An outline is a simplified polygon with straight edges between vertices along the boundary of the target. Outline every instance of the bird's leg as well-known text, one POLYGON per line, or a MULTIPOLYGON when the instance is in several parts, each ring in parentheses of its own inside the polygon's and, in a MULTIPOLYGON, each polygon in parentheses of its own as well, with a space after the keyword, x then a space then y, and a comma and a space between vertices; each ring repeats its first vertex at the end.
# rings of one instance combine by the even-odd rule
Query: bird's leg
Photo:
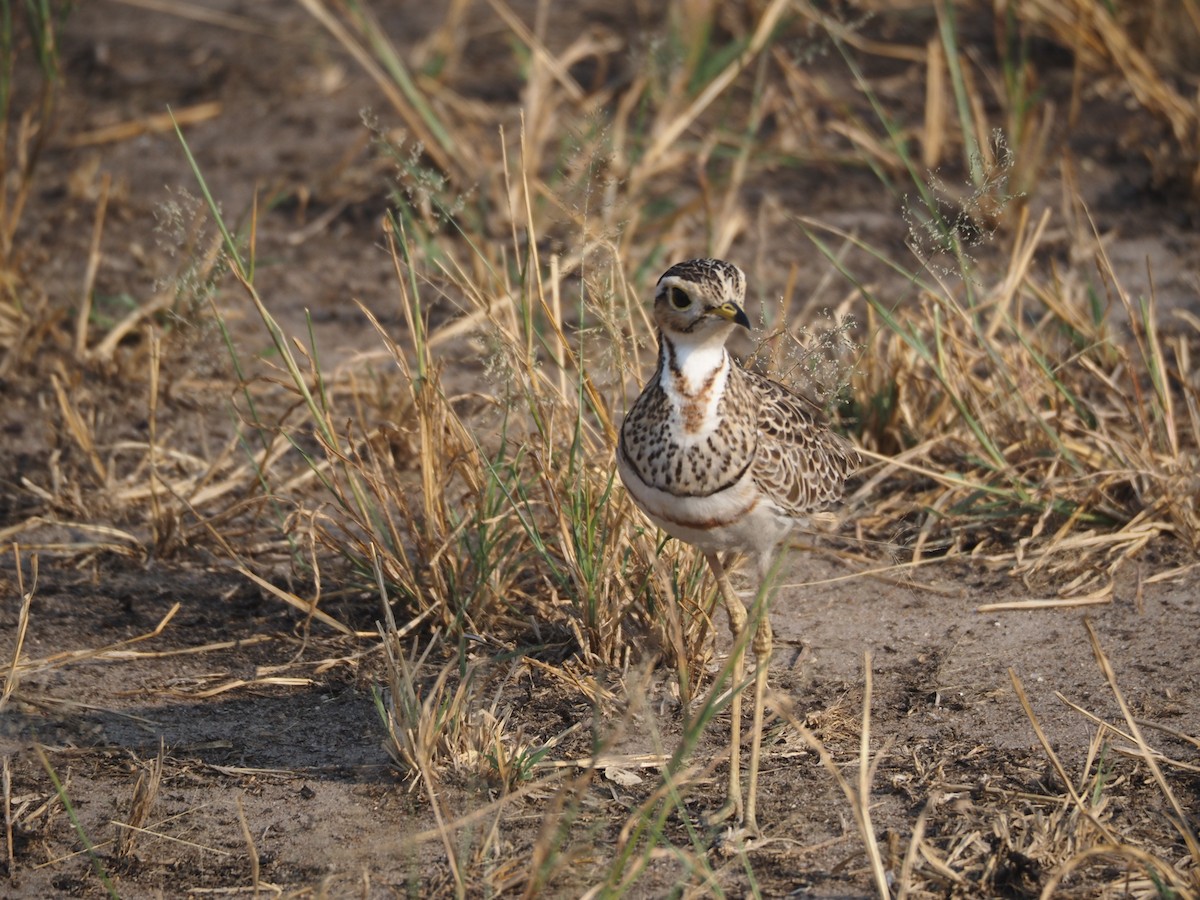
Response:
POLYGON ((726 607, 733 639, 733 660, 731 680, 731 738, 729 768, 729 786, 726 804, 708 818, 711 823, 720 822, 732 816, 740 823, 744 814, 740 779, 741 685, 744 675, 744 644, 743 635, 747 622, 747 611, 740 598, 734 590, 717 554, 712 552, 704 554, 713 573, 726 607))
MULTIPOLYGON (((753 645, 756 661, 753 727, 749 768, 749 785, 745 808, 744 828, 753 835, 758 833, 756 814, 757 785, 762 738, 765 700, 767 688, 769 667, 773 644, 773 634, 766 608, 762 606, 760 619, 754 634, 753 645)), ((756 611, 761 604, 755 603, 756 611)))
POLYGON ((756 816, 757 786, 769 668, 773 647, 773 633, 769 616, 769 604, 779 556, 773 551, 758 555, 759 589, 752 606, 750 627, 755 628, 752 645, 755 656, 755 683, 753 725, 749 771, 749 783, 745 814, 744 827, 749 833, 758 834, 756 816))

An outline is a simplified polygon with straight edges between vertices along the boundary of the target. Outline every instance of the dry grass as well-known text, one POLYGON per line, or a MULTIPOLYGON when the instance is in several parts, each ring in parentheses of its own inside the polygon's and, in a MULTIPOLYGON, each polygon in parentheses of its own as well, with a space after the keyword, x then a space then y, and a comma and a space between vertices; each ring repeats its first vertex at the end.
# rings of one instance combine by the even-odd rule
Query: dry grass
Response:
POLYGON ((1157 0, 1114 13, 1084 0, 1039 0, 1025 10, 1029 30, 1048 34, 1072 50, 1075 56, 1075 85, 1070 108, 1071 122, 1078 121, 1081 89, 1091 76, 1123 83, 1141 107, 1154 116, 1169 132, 1171 141, 1160 150, 1150 151, 1158 179, 1163 183, 1182 183, 1194 196, 1200 188, 1200 165, 1196 164, 1200 138, 1200 114, 1179 77, 1194 65, 1195 53, 1200 44, 1200 7, 1192 0, 1184 0, 1177 4, 1157 0))
MULTIPOLYGON (((670 4, 648 48, 591 30, 551 53, 545 13, 526 23, 501 0, 488 4, 522 64, 522 108, 505 117, 454 90, 461 3, 407 60, 364 5, 300 1, 378 86, 406 137, 372 121, 379 168, 395 172, 394 210, 382 227, 407 328, 398 341, 361 305, 379 340, 373 353, 329 371, 311 339, 286 334, 256 284, 257 209, 236 234, 192 162, 216 236, 193 209, 176 213, 185 259, 168 288, 118 321, 98 328, 90 309, 108 193, 95 201, 91 257, 74 323, 57 323, 21 289, 0 293, 0 373, 27 366, 49 386, 68 463, 52 457, 44 481, 22 480, 38 511, 0 529, 21 555, 164 557, 205 548, 303 615, 306 629, 330 629, 383 662, 376 704, 396 766, 426 798, 438 826, 413 842, 442 847, 449 892, 544 892, 584 874, 589 897, 633 892, 652 863, 667 855, 697 893, 731 884, 684 799, 712 774, 698 742, 735 690, 727 668, 708 675, 714 630, 700 562, 646 525, 614 478, 615 427, 655 356, 641 288, 668 259, 748 251, 761 231, 742 199, 749 187, 768 193, 789 167, 836 164, 872 169, 909 218, 908 253, 900 257, 852 232, 796 214, 786 218, 823 255, 844 302, 816 336, 801 329, 793 277, 761 314, 770 336, 754 352, 787 377, 810 376, 826 389, 832 412, 870 458, 839 523, 844 540, 884 546, 903 568, 939 558, 1004 568, 1034 592, 1073 602, 1108 600, 1119 568, 1151 547, 1190 559, 1200 548, 1200 386, 1191 367, 1200 322, 1126 291, 1052 138, 1053 109, 1035 99, 1037 61, 1025 51, 1030 37, 1054 41, 1077 60, 1071 119, 1086 115, 1085 75, 1121 84, 1146 115, 1163 122, 1178 158, 1195 159, 1196 117, 1149 36, 1085 0, 1023 4, 997 19, 995 54, 965 43, 951 3, 934 3, 926 43, 884 42, 802 3, 670 4), (200 454, 162 413, 160 386, 174 353, 169 310, 225 338, 236 383, 237 428, 200 454), (593 708, 592 751, 565 767, 553 752, 585 724, 554 734, 525 734, 505 696, 517 669, 537 668, 593 708), (684 736, 638 762, 610 752, 642 708, 656 658, 670 671, 684 736), (597 778, 628 779, 638 767, 657 773, 586 865, 568 834, 597 778), (115 442, 88 371, 145 385, 148 440, 115 442), (922 66, 925 115, 886 105, 876 64, 899 58, 922 66), (538 796, 541 825, 527 865, 506 848, 497 824, 508 807, 538 796), (233 286, 250 302, 275 355, 247 361, 220 291, 233 286), (441 787, 450 779, 483 779, 495 801, 461 818, 449 814, 441 787), (372 594, 378 630, 330 613, 330 595, 372 594), (624 79, 582 78, 639 53, 624 79), (1062 173, 1061 208, 1048 206, 1041 187, 1062 173), (805 65, 807 52, 827 55, 838 76, 805 65), (853 103, 835 99, 834 78, 857 86, 853 103), (459 836, 487 820, 483 838, 469 847, 459 836), (55 354, 55 368, 36 368, 34 349, 55 354), (146 337, 134 351, 118 349, 131 333, 146 337)), ((1147 743, 1094 632, 1088 637, 1125 725, 1101 720, 1076 774, 1061 763, 1014 671, 1011 681, 1057 780, 1032 791, 1008 776, 971 788, 924 776, 901 849, 882 847, 870 804, 887 744, 871 738, 871 659, 865 665, 862 716, 819 736, 779 701, 779 718, 812 748, 850 807, 870 886, 881 896, 1012 894, 1195 897, 1200 893, 1200 846, 1172 778, 1183 770, 1147 743), (1147 774, 1169 813, 1158 821, 1114 808, 1147 774)), ((140 639, 37 660, 23 649, 37 567, 28 585, 18 576, 20 624, 0 706, 21 695, 24 677, 86 660, 116 660, 140 639)), ((35 141, 0 205, 0 263, 13 286, 11 239, 34 171, 35 141)), ((163 754, 138 779, 115 854, 128 856, 155 806, 163 754)), ((5 756, 5 816, 11 874, 14 822, 30 829, 52 801, 12 800, 5 756)), ((1153 12, 1200 40, 1195 3, 1153 12)), ((254 888, 260 887, 260 853, 239 808, 254 888)), ((740 851, 736 876, 757 891, 755 854, 740 851)), ((301 682, 265 675, 212 689, 301 682)), ((1158 170, 1197 189, 1197 171, 1169 171, 1162 153, 1158 170)))
POLYGON ((1035 226, 1022 223, 1005 279, 977 294, 968 286, 922 284, 916 310, 896 315, 870 296, 873 317, 887 326, 875 329, 868 358, 878 366, 859 368, 866 442, 883 465, 872 486, 892 473, 924 489, 892 491, 862 525, 881 535, 894 533, 896 521, 912 521, 914 560, 931 553, 968 552, 978 560, 1009 565, 1035 592, 1051 584, 1060 596, 1091 596, 1110 590, 1116 569, 1160 535, 1171 535, 1192 552, 1200 547, 1196 471, 1200 405, 1189 374, 1196 336, 1187 319, 1170 337, 1163 337, 1153 297, 1136 303, 1120 285, 1101 248, 1096 259, 1110 296, 1106 308, 1124 311, 1133 340, 1116 340, 1112 318, 1088 298, 1089 286, 1068 277, 1042 276, 1030 270, 1049 213, 1035 226))

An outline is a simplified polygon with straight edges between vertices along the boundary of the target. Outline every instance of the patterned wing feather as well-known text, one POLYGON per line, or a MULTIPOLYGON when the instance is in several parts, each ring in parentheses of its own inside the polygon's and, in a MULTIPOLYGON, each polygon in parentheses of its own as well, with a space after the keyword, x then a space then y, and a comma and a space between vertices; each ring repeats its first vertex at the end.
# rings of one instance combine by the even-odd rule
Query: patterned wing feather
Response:
POLYGON ((755 373, 737 368, 747 385, 758 397, 758 451, 752 472, 759 487, 790 515, 799 518, 826 508, 842 498, 845 479, 861 464, 857 452, 845 439, 830 430, 827 418, 816 404, 806 397, 755 373))

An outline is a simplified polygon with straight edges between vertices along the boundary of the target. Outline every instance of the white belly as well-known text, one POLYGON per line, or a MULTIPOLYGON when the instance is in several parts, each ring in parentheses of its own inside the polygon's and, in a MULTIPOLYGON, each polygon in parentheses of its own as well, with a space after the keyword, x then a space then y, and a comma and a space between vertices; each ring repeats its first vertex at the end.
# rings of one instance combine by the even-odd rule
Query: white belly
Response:
POLYGON ((735 550, 762 554, 770 551, 781 542, 796 523, 759 491, 748 470, 733 486, 711 495, 700 497, 680 497, 652 487, 643 482, 618 452, 618 471, 626 487, 638 505, 657 526, 672 536, 707 552, 735 550))

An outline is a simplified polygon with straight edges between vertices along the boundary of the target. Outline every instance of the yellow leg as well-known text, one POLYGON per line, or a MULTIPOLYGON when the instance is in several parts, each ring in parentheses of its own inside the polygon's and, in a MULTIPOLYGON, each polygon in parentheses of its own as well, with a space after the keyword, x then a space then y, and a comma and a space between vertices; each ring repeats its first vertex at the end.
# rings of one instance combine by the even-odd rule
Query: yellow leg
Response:
POLYGON ((749 769, 749 784, 745 810, 744 828, 750 833, 757 835, 756 807, 757 787, 763 726, 765 699, 767 688, 769 667, 773 644, 773 635, 766 609, 764 607, 754 635, 753 648, 756 659, 754 711, 751 750, 749 769))
POLYGON ((731 681, 731 733, 729 771, 729 785, 726 804, 709 818, 710 822, 720 822, 732 816, 740 824, 744 816, 740 774, 741 716, 742 707, 741 686, 744 676, 744 644, 742 638, 747 622, 747 612, 740 598, 734 590, 716 553, 705 553, 706 559, 713 572, 726 607, 733 639, 733 663, 731 681))

